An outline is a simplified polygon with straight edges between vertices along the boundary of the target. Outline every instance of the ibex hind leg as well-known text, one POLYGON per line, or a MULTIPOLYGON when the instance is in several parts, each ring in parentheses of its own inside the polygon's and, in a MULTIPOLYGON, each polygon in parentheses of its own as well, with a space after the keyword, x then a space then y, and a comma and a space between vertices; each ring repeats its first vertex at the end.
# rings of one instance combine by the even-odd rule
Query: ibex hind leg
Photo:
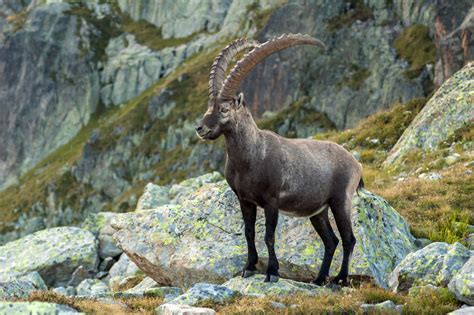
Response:
POLYGON ((321 213, 310 218, 311 223, 319 235, 324 245, 324 256, 319 273, 316 279, 311 282, 317 285, 321 285, 325 283, 327 278, 329 274, 330 267, 333 257, 335 251, 339 241, 334 232, 331 226, 328 216, 328 206, 322 213, 321 213))
POLYGON ((343 250, 343 258, 340 271, 333 281, 334 283, 339 284, 347 285, 348 272, 351 255, 356 242, 352 227, 351 218, 351 197, 345 193, 339 197, 332 198, 329 203, 335 219, 338 230, 342 240, 343 250))

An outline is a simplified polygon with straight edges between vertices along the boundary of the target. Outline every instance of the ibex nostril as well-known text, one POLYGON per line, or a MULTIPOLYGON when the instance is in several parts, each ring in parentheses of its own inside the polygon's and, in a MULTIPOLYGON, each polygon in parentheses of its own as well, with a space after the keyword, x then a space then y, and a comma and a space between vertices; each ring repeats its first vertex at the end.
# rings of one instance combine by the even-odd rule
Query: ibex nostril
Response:
POLYGON ((202 126, 198 126, 194 129, 198 132, 202 131, 203 127, 202 126))

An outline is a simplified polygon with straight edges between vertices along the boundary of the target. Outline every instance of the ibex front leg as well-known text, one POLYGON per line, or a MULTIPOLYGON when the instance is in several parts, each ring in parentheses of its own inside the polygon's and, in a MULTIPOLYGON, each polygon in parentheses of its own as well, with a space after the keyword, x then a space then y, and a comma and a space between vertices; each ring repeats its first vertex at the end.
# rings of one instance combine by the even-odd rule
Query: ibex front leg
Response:
POLYGON ((256 265, 258 261, 258 255, 256 250, 255 241, 255 233, 256 211, 256 206, 250 202, 240 201, 240 205, 242 213, 245 226, 245 235, 247 243, 248 251, 248 256, 247 263, 242 273, 242 277, 246 278, 251 276, 256 273, 256 265))
POLYGON ((278 208, 266 205, 264 209, 265 210, 266 226, 265 237, 265 241, 268 251, 269 258, 268 259, 268 266, 267 268, 265 282, 277 282, 279 278, 279 272, 278 274, 279 264, 275 252, 274 246, 275 240, 275 232, 278 221, 278 208))

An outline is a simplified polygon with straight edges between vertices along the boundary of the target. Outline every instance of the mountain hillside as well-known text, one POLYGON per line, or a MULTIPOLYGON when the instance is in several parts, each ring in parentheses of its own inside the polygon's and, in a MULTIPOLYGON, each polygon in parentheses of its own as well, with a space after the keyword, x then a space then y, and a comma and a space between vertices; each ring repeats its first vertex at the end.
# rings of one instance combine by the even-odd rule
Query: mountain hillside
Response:
POLYGON ((288 32, 306 33, 321 39, 329 46, 326 54, 307 47, 295 48, 275 55, 256 68, 243 84, 242 89, 261 126, 289 136, 307 137, 326 130, 354 127, 362 119, 380 110, 421 97, 428 96, 443 82, 473 57, 472 25, 469 13, 470 1, 408 1, 259 1, 247 0, 219 1, 129 1, 125 0, 84 1, 10 0, 0 3, 0 109, 0 187, 0 242, 5 242, 48 227, 79 224, 87 214, 102 211, 126 212, 133 209, 147 182, 167 184, 223 168, 222 141, 212 144, 198 141, 194 131, 195 122, 205 110, 207 101, 207 77, 212 60, 229 41, 240 36, 253 37, 261 41, 288 32))

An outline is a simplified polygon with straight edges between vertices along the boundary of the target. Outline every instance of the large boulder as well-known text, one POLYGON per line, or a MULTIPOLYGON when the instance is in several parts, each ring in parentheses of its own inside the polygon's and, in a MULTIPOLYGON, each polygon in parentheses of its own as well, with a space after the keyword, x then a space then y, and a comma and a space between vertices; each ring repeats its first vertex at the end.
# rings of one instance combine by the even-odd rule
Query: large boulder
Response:
POLYGON ((0 314, 18 315, 25 314, 31 314, 54 315, 65 315, 73 313, 78 313, 76 310, 68 306, 53 303, 39 302, 0 302, 0 314))
POLYGON ((457 243, 451 245, 446 243, 436 242, 406 256, 394 270, 391 274, 389 280, 389 285, 392 290, 398 292, 403 292, 408 290, 412 287, 426 285, 430 284, 436 286, 441 286, 446 287, 451 280, 459 271, 473 253, 461 244, 457 243))
POLYGON ((73 272, 81 265, 88 270, 96 270, 98 264, 97 247, 96 240, 90 232, 74 227, 60 227, 40 231, 4 245, 0 247, 0 279, 10 277, 20 277, 36 270, 42 277, 48 286, 65 286, 69 281, 73 272))
POLYGON ((17 298, 25 298, 29 296, 31 292, 41 290, 47 290, 47 287, 44 281, 41 277, 37 272, 33 272, 18 278, 10 276, 6 277, 4 276, 0 278, 0 300, 6 299, 17 298))
POLYGON ((460 271, 453 277, 449 283, 448 287, 450 291, 454 293, 459 300, 464 302, 470 305, 474 305, 474 253, 470 258, 464 265, 460 271))
MULTIPOLYGON (((247 252, 241 215, 236 196, 224 181, 207 184, 194 193, 190 193, 183 198, 180 204, 163 206, 150 210, 119 214, 111 224, 118 230, 114 235, 117 244, 137 266, 157 282, 165 285, 186 286, 199 282, 222 283, 240 273, 246 260, 247 252)), ((385 200, 365 190, 361 190, 354 200, 352 217, 357 241, 350 270, 351 274, 371 275, 379 285, 386 287, 388 275, 407 254, 415 249, 414 240, 405 221, 385 200)), ((281 277, 298 280, 311 280, 316 277, 323 257, 323 246, 309 220, 280 216, 277 230, 276 251, 280 264, 281 277)), ((256 227, 257 237, 257 247, 261 259, 258 268, 264 271, 267 251, 263 239, 265 225, 262 211, 259 211, 256 227)), ((338 246, 332 265, 331 274, 335 275, 341 266, 342 246, 338 246)))
POLYGON ((401 162, 408 152, 415 149, 419 149, 424 151, 435 149, 441 141, 445 140, 450 136, 458 129, 463 127, 470 123, 474 120, 474 112, 472 92, 474 88, 474 63, 472 61, 455 74, 441 86, 405 131, 392 149, 384 163, 387 166, 396 163, 401 162))

